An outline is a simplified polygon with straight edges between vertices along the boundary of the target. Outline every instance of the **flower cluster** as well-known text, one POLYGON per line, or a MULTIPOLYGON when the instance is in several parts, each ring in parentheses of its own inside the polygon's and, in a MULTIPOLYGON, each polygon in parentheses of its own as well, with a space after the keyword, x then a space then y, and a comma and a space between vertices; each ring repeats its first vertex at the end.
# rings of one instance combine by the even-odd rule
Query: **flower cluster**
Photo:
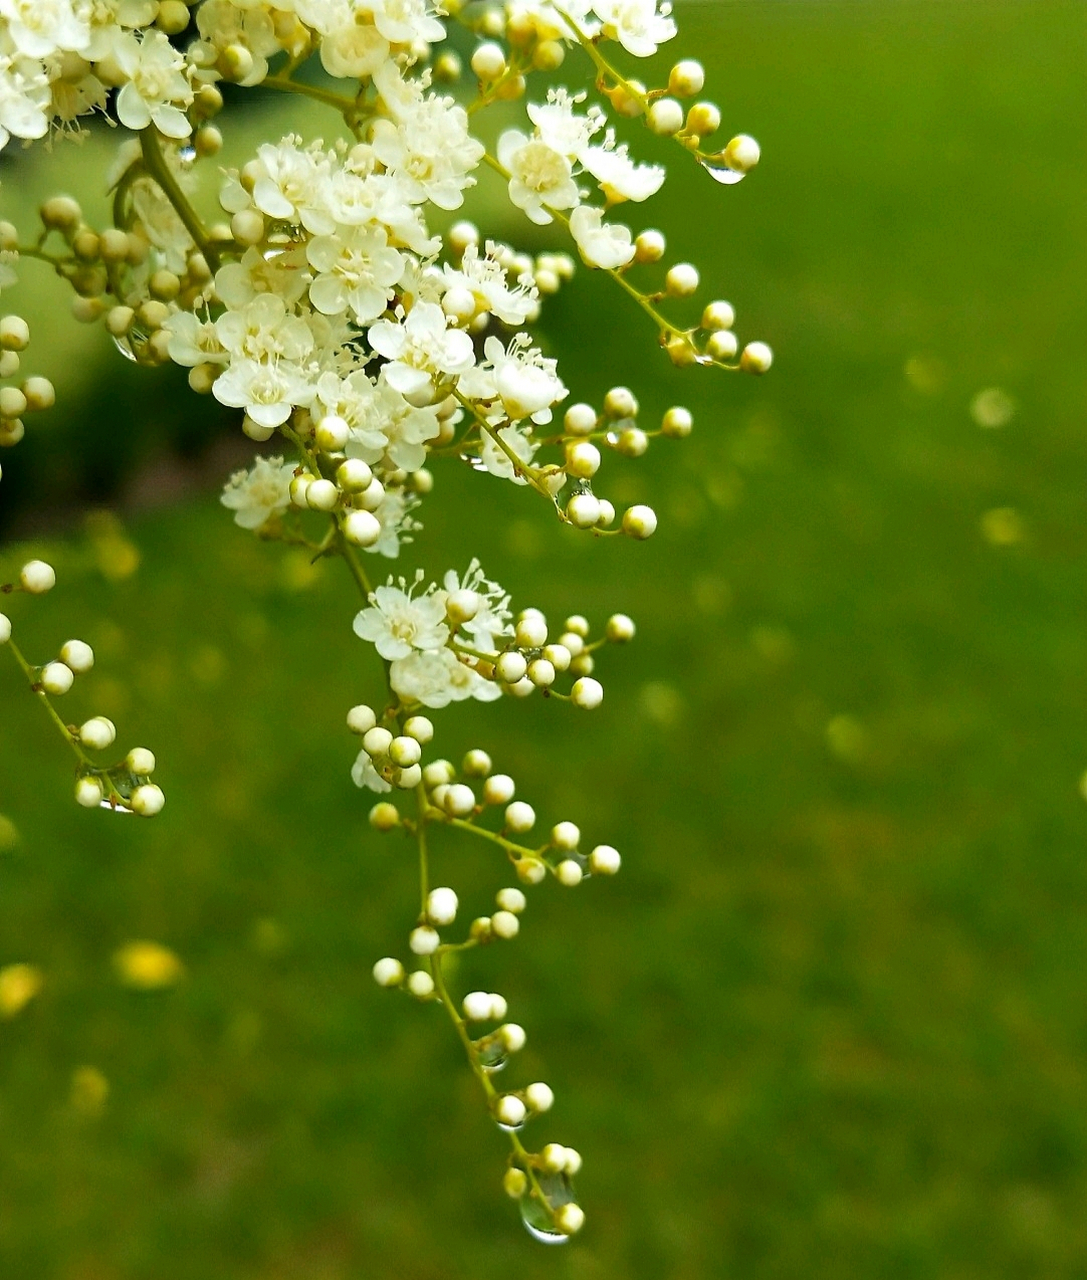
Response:
MULTIPOLYGON (((674 142, 721 184, 737 183, 759 162, 759 146, 744 133, 710 150, 721 121, 697 61, 676 61, 664 85, 651 88, 615 68, 609 47, 646 59, 677 34, 670 5, 659 0, 511 0, 495 6, 428 0, 0 0, 0 145, 78 131, 80 118, 99 111, 124 127, 111 175, 111 224, 93 227, 70 195, 45 201, 36 235, 0 221, 0 289, 13 284, 25 260, 42 261, 71 286, 75 319, 103 325, 122 353, 139 364, 182 366, 193 391, 237 411, 243 432, 270 451, 228 478, 221 500, 242 529, 344 562, 361 597, 352 628, 384 666, 386 693, 347 713, 360 747, 351 772, 358 787, 414 802, 414 817, 382 798, 369 814, 376 830, 404 832, 418 843, 423 909, 407 936, 414 969, 389 956, 374 966, 377 982, 443 1006, 457 1027, 494 1118, 512 1142, 504 1184, 537 1239, 564 1240, 584 1222, 570 1183, 582 1159, 553 1141, 530 1153, 517 1136, 527 1120, 550 1110, 554 1096, 544 1082, 499 1094, 490 1078, 525 1041, 500 994, 475 991, 455 1000, 441 964, 447 953, 516 937, 527 901, 523 889, 504 886, 459 942, 444 939, 460 908, 451 886, 430 887, 429 832, 452 826, 502 849, 525 887, 551 877, 566 887, 619 870, 619 853, 606 843, 583 850, 579 828, 560 821, 539 847, 522 844, 536 817, 482 750, 468 753, 459 772, 445 759, 423 760, 436 730, 427 714, 459 701, 540 696, 590 711, 605 695, 595 668, 600 648, 634 638, 632 619, 616 613, 595 639, 581 614, 554 628, 537 608, 513 611, 510 594, 473 559, 434 582, 421 572, 372 580, 363 552, 397 560, 420 526, 417 514, 447 460, 538 494, 561 522, 596 537, 650 538, 658 517, 642 503, 619 510, 599 489, 604 456, 643 457, 655 437, 680 441, 693 430, 692 414, 676 405, 649 428, 631 388, 612 386, 596 406, 574 395, 532 328, 580 261, 615 284, 647 317, 672 364, 765 373, 773 355, 763 342, 739 343, 731 304, 710 299, 693 326, 677 318, 701 289, 695 265, 668 261, 665 235, 613 219, 613 210, 648 202, 665 184, 665 167, 640 161, 622 133, 633 121, 674 142), (219 171, 214 215, 200 212, 199 175, 222 148, 223 83, 297 95, 331 110, 323 138, 296 133, 262 143, 246 164, 219 171), (535 257, 483 233, 467 215, 482 167, 500 175, 512 209, 558 242, 535 257), (480 110, 524 98, 524 119, 501 132, 492 155, 473 126, 480 110), (558 71, 572 51, 586 59, 575 85, 529 94, 533 75, 558 71), (454 24, 474 43, 466 93, 460 55, 442 44, 454 24)), ((113 743, 114 727, 101 717, 67 728, 50 704, 94 658, 88 646, 72 640, 52 663, 29 667, 0 614, 0 634, 77 753, 77 800, 150 814, 162 807, 151 753, 139 748, 108 769, 86 756, 113 743)), ((17 315, 0 321, 0 445, 19 441, 24 413, 51 405, 53 388, 39 377, 13 384, 29 334, 17 315)), ((23 568, 21 590, 47 590, 53 571, 33 563, 23 568)))

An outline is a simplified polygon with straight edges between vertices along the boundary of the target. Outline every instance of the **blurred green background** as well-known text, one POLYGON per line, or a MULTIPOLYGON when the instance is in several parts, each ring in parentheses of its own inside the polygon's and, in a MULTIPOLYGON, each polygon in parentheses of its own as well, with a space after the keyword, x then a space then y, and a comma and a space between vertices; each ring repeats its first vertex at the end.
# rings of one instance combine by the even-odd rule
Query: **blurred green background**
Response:
MULTIPOLYGON (((577 1145, 588 1225, 578 1242, 555 1251, 531 1243, 498 1186, 505 1154, 441 1012, 375 989, 371 961, 401 947, 416 897, 410 845, 368 831, 342 712, 379 688, 379 672, 352 635, 349 583, 234 529, 212 490, 154 510, 85 522, 81 494, 143 494, 183 470, 162 455, 203 409, 109 355, 101 333, 58 325, 61 406, 4 459, 3 504, 19 477, 57 480, 38 541, 61 573, 57 592, 11 606, 20 637, 42 659, 72 633, 92 641, 99 660, 63 709, 115 716, 122 742, 155 748, 169 807, 151 824, 77 809, 64 749, 9 667, 0 669, 0 808, 20 837, 0 858, 0 962, 41 966, 42 994, 0 1029, 0 1274, 13 1280, 395 1280, 989 1277, 1087 1277, 1087 812, 1078 782, 1087 761, 1087 504, 1085 7, 1079 2, 717 2, 680 6, 681 37, 668 51, 702 56, 728 129, 757 135, 765 162, 741 187, 723 190, 675 156, 666 195, 644 212, 703 273, 706 294, 733 300, 743 337, 770 340, 779 360, 764 381, 676 372, 653 353, 653 336, 603 281, 584 273, 549 306, 549 336, 577 399, 629 382, 651 420, 677 400, 696 412, 692 439, 604 469, 606 493, 656 504, 662 530, 645 546, 567 536, 524 491, 444 465, 415 551, 433 572, 480 552, 489 571, 550 613, 630 611, 641 628, 634 647, 605 655, 606 703, 591 717, 537 701, 442 714, 441 752, 486 746, 548 823, 568 817, 624 853, 619 879, 533 894, 521 939, 466 960, 457 983, 505 991, 530 1045, 510 1076, 551 1081, 558 1104, 529 1137, 577 1145), (173 990, 140 994, 117 983, 110 956, 133 937, 176 950, 187 975, 173 990), (97 1117, 71 1081, 82 1065, 101 1071, 111 1090, 97 1117), (140 567, 122 581, 102 574, 121 538, 140 567), (116 440, 109 477, 86 477, 104 432, 116 440)), ((439 837, 434 864, 477 914, 507 877, 485 849, 439 837)), ((184 473, 218 482, 230 464, 205 458, 184 473)), ((510 217, 504 234, 544 246, 510 217)), ((203 427, 180 442, 199 458, 203 427)), ((638 135, 641 154, 672 152, 638 135)))

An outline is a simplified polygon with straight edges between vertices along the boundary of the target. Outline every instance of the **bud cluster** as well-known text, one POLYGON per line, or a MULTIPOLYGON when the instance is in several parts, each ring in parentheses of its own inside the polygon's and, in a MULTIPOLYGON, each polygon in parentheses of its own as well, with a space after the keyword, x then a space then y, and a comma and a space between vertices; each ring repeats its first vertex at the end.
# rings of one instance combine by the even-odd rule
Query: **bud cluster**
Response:
MULTIPOLYGON (((0 611, 0 647, 8 647, 27 680, 31 691, 38 696, 77 757, 75 801, 85 808, 106 807, 119 812, 131 812, 148 817, 158 815, 165 803, 164 792, 149 779, 156 766, 155 754, 143 747, 132 748, 120 763, 110 766, 97 765, 86 751, 103 752, 112 746, 117 735, 113 722, 104 716, 94 716, 79 726, 66 724, 50 701, 71 691, 77 676, 90 671, 96 659, 91 645, 80 639, 67 640, 53 659, 37 666, 28 662, 15 642, 10 617, 0 611)), ((52 565, 38 559, 24 563, 15 582, 0 583, 0 594, 42 595, 52 590, 57 580, 52 565)))

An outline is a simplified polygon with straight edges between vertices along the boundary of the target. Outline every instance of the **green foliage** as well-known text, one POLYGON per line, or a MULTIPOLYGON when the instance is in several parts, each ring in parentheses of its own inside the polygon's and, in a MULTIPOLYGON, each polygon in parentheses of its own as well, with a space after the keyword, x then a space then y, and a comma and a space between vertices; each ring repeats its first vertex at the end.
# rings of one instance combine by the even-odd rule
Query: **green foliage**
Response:
MULTIPOLYGON (((75 630, 99 652, 71 710, 123 715, 126 738, 155 747, 170 804, 155 824, 78 810, 57 739, 10 670, 0 673, 0 808, 22 839, 0 826, 0 964, 27 960, 45 971, 43 992, 0 1030, 0 1274, 44 1280, 284 1280, 658 1277, 1083 1277, 1087 1263, 1084 803, 1079 793, 1087 696, 1084 380, 1081 8, 1037 1, 1003 4, 714 4, 687 9, 682 42, 704 58, 727 124, 757 133, 766 159, 754 177, 727 193, 673 164, 670 246, 738 305, 742 333, 772 342, 779 362, 766 381, 700 377, 650 365, 606 283, 583 276, 551 305, 564 376, 580 397, 629 381, 648 411, 688 402, 697 428, 684 446, 657 443, 617 497, 655 501, 662 531, 646 546, 568 536, 508 485, 446 468, 419 547, 435 570, 464 542, 460 495, 490 502, 485 565, 557 615, 575 573, 599 623, 614 608, 637 616, 639 640, 608 657, 608 700, 593 718, 540 702, 455 711, 447 755, 480 744, 517 777, 546 822, 568 817, 623 851, 623 873, 607 890, 546 888, 528 910, 522 941, 502 952, 504 988, 533 1034, 526 1055, 557 1089, 552 1131, 587 1152, 580 1188, 592 1225, 561 1254, 534 1247, 493 1191, 499 1140, 439 1014, 375 989, 368 966, 403 936, 415 878, 409 843, 372 833, 347 773, 356 745, 338 731, 345 707, 375 689, 336 573, 246 538, 211 500, 136 520, 140 569, 112 586, 94 568, 94 537, 48 547, 66 589, 19 609, 45 653, 75 630), (132 938, 153 938, 178 952, 187 977, 170 991, 124 990, 110 970, 114 949, 132 938), (968 413, 975 392, 995 384, 1018 402, 1008 426, 984 431, 968 413), (111 1094, 97 1119, 72 1106, 72 1071, 86 1064, 106 1075, 111 1094), (981 531, 986 511, 1016 510, 1022 538, 996 546, 981 531)), ((501 872, 452 836, 435 853, 482 910, 501 872)), ((494 959, 487 951, 462 962, 484 984, 494 959)))

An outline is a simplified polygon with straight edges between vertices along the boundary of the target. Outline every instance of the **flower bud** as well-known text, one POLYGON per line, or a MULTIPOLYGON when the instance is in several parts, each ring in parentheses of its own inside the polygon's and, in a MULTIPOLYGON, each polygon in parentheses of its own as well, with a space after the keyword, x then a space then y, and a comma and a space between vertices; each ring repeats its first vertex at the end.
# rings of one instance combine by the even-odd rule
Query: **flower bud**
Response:
POLYGON ((344 517, 342 527, 344 538, 353 545, 364 548, 372 546, 381 538, 383 530, 379 521, 371 512, 364 510, 351 510, 344 517))
POLYGON ((505 811, 505 826, 509 831, 520 834, 529 832, 535 824, 536 817, 534 809, 526 803, 521 801, 515 801, 508 805, 505 811))
POLYGON ((666 241, 662 233, 656 230, 651 229, 642 232, 635 240, 635 261, 640 264, 650 264, 658 262, 662 259, 666 250, 666 241))
POLYGON ((691 97, 701 92, 705 82, 705 73, 701 64, 693 60, 683 60, 673 66, 669 75, 668 88, 669 92, 677 97, 691 97))
POLYGON ((728 329, 722 329, 711 333, 706 345, 706 352, 715 360, 725 362, 734 358, 738 348, 738 340, 734 332, 728 329))
POLYGON ((686 128, 687 132, 699 138, 710 136, 720 128, 721 122, 721 114, 719 110, 712 102, 701 102, 692 106, 687 113, 686 128))
POLYGON ((673 98, 661 98, 652 104, 647 113, 647 121, 651 131, 661 136, 673 136, 682 130, 685 120, 684 112, 680 103, 673 98))
POLYGON ((165 803, 165 796, 161 789, 155 783, 147 783, 138 787, 133 791, 130 802, 133 812, 141 816, 149 817, 157 815, 162 809, 165 803))
POLYGON ((665 414, 662 421, 661 432, 666 438, 681 439, 689 435, 693 427, 693 418, 691 414, 686 408, 676 406, 669 409, 665 414))
POLYGON ((600 519, 600 510, 599 501, 590 493, 585 492, 572 495, 566 505, 565 512, 568 519, 576 528, 587 529, 594 527, 600 519))
POLYGON ((94 654, 91 646, 80 640, 69 640, 61 648, 59 657, 76 673, 82 673, 92 669, 94 662, 94 654))
POLYGON ((605 634, 608 640, 613 643, 626 643, 634 639, 636 627, 633 621, 628 615, 617 613, 608 618, 605 627, 605 634))
POLYGON ((322 477, 311 480, 306 490, 306 503, 311 509, 329 512, 335 508, 339 499, 339 492, 334 482, 322 477))
POLYGON ((408 977, 406 985, 411 994, 419 999, 427 999, 433 994, 435 987, 434 981, 430 974, 420 969, 412 972, 408 977))
POLYGON ((756 140, 748 135, 741 134, 731 139, 724 151, 724 158, 728 166, 741 173, 747 173, 758 164, 760 157, 760 149, 756 140))
POLYGON ((372 970, 375 981, 382 987, 391 987, 398 986, 404 981, 405 973, 402 963, 393 957, 386 957, 377 961, 372 970))
POLYGON ((403 769, 407 769, 419 762, 421 755, 421 746, 415 739, 405 735, 394 737, 389 747, 388 754, 393 763, 403 769))
POLYGON ((746 345, 741 356, 741 367, 744 371, 758 375, 766 373, 771 367, 773 360, 773 354, 771 348, 763 342, 751 342, 746 345))
POLYGON ((580 863, 573 859, 567 859, 560 862, 555 869, 555 874, 560 884, 569 887, 575 887, 580 884, 583 878, 583 871, 580 863))
POLYGON ((611 388, 605 396, 604 405, 604 413, 610 418, 616 420, 635 417, 639 409, 638 401, 630 389, 624 386, 616 386, 611 388))
POLYGON ((513 779, 504 774, 494 774, 487 778, 483 785, 483 799, 485 804, 496 806, 508 804, 512 799, 515 793, 515 785, 513 779))
POLYGON ((39 679, 40 687, 51 695, 60 696, 70 690, 74 681, 74 675, 72 671, 64 662, 55 661, 47 664, 42 670, 39 679))
POLYGON ((129 751, 125 759, 125 766, 133 775, 148 776, 154 772, 156 765, 156 759, 153 753, 147 748, 137 747, 129 751))
POLYGON ((565 467, 568 475, 582 479, 588 479, 595 475, 599 468, 601 457, 599 449, 589 441, 580 440, 574 443, 567 445, 565 467))
POLYGON ((470 62, 471 67, 474 73, 481 81, 492 82, 498 79, 505 73, 507 66, 504 52, 500 46, 492 42, 486 42, 477 46, 472 55, 470 62))
POLYGON ((525 676, 527 668, 527 663, 523 655, 516 651, 511 651, 501 654, 495 665, 500 679, 509 684, 514 684, 525 676))
POLYGON ((572 406, 567 410, 564 416, 564 426, 566 434, 576 436, 584 436, 589 435, 597 428, 597 414, 591 405, 580 403, 572 406))
POLYGON ((598 845, 591 852, 589 856, 590 871, 594 874, 613 875, 617 873, 621 864, 621 859, 617 850, 608 845, 598 845))
POLYGON ((395 806, 388 802, 379 802, 372 807, 369 814, 370 825, 379 832, 386 833, 394 829, 400 825, 400 818, 399 813, 395 806))
POLYGON ((432 722, 426 716, 413 716, 405 722, 404 731, 407 736, 411 737, 421 744, 426 745, 433 739, 434 731, 432 722))
POLYGON ((336 479, 339 486, 344 492, 353 493, 365 491, 373 480, 373 472, 369 465, 361 459, 348 458, 337 467, 336 479))
POLYGON ((653 509, 646 505, 638 504, 627 509, 624 513, 622 521, 622 529, 625 534, 639 540, 645 540, 652 536, 657 527, 657 519, 653 509))
POLYGON ((455 891, 447 887, 439 887, 430 891, 427 898, 426 913, 429 920, 434 924, 440 926, 446 926, 452 924, 456 917, 459 901, 455 891))
POLYGON ((668 272, 666 278, 666 289, 670 297, 677 298, 683 298, 691 296, 697 291, 699 284, 699 274, 696 268, 690 263, 680 263, 672 267, 668 272))
POLYGON ((95 777, 85 776, 78 779, 75 786, 75 797, 77 804, 83 807, 92 808, 100 806, 104 797, 104 792, 101 782, 95 777))
POLYGON ((588 711, 597 708, 603 700, 603 688, 599 682, 586 674, 577 680, 571 690, 571 699, 575 706, 588 711))

